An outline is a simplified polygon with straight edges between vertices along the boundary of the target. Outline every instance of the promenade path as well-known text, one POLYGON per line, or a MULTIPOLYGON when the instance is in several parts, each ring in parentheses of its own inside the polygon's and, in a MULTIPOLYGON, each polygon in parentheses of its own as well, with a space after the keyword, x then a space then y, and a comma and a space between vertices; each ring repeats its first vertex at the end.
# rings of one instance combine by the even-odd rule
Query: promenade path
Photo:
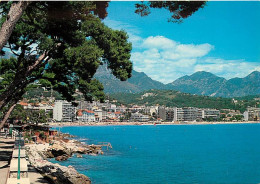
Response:
POLYGON ((30 180, 30 184, 49 184, 49 183, 36 169, 30 165, 28 165, 28 176, 30 180))
POLYGON ((7 180, 8 176, 9 169, 10 165, 10 161, 12 157, 12 155, 14 144, 14 139, 10 139, 10 138, 5 139, 4 132, 0 132, 0 184, 5 184, 7 180))
MULTIPOLYGON (((8 176, 10 165, 10 161, 12 158, 13 149, 14 145, 14 139, 10 139, 10 137, 6 139, 5 140, 4 132, 0 132, 0 184, 6 184, 6 183, 8 176)), ((49 183, 35 168, 30 165, 28 165, 28 176, 30 180, 30 184, 49 184, 49 183)))

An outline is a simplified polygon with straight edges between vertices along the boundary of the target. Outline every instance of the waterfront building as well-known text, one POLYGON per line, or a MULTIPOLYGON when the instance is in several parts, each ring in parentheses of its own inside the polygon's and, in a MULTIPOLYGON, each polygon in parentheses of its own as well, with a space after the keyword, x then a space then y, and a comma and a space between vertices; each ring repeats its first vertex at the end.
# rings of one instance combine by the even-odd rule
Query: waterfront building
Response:
POLYGON ((182 108, 177 108, 177 118, 174 118, 178 120, 176 121, 196 121, 196 120, 198 116, 198 108, 190 107, 186 107, 182 108))
POLYGON ((173 108, 165 107, 160 106, 159 108, 158 106, 158 116, 161 120, 170 122, 177 121, 178 117, 177 113, 177 109, 181 109, 180 108, 174 107, 173 108))
POLYGON ((149 116, 148 115, 144 115, 138 112, 134 113, 132 113, 131 116, 130 121, 144 122, 148 122, 149 120, 149 116))
POLYGON ((78 110, 77 113, 77 118, 79 122, 95 122, 95 115, 94 111, 89 110, 85 109, 81 110, 78 110))
POLYGON ((260 108, 250 107, 248 107, 247 110, 248 120, 251 121, 259 121, 260 119, 260 108))
POLYGON ((197 108, 189 107, 179 108, 175 107, 171 108, 167 107, 159 107, 158 110, 158 114, 161 119, 170 122, 174 122, 189 121, 193 121, 197 119, 198 115, 198 110, 197 108))
POLYGON ((193 121, 200 121, 205 118, 211 118, 215 119, 219 118, 220 114, 220 111, 215 109, 202 109, 191 107, 186 107, 180 108, 174 107, 170 108, 168 107, 164 107, 160 106, 158 109, 158 117, 164 121, 173 122, 193 121))
POLYGON ((73 103, 62 100, 57 100, 59 101, 55 101, 53 111, 53 119, 57 121, 70 122, 72 122, 76 120, 76 107, 71 104, 73 103))
POLYGON ((245 111, 243 114, 243 119, 244 121, 248 121, 249 119, 249 118, 248 114, 249 116, 248 111, 245 111))
POLYGON ((211 118, 216 120, 216 119, 220 118, 220 111, 216 109, 202 109, 201 112, 201 118, 203 119, 207 119, 211 118))
POLYGON ((94 111, 95 113, 95 118, 96 122, 101 122, 102 120, 102 110, 100 109, 98 109, 94 111))
POLYGON ((173 121, 177 121, 177 107, 172 107, 174 108, 166 108, 166 121, 173 122, 173 121))
POLYGON ((159 106, 158 109, 158 117, 163 121, 167 120, 166 119, 166 107, 162 106, 159 106))

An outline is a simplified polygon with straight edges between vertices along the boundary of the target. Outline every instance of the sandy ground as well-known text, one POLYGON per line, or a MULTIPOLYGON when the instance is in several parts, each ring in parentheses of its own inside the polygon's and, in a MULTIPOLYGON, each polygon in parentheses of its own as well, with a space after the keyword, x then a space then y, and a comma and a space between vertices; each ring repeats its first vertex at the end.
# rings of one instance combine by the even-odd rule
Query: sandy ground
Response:
POLYGON ((159 123, 143 122, 84 122, 86 123, 80 122, 67 122, 53 123, 49 123, 50 126, 53 127, 73 126, 99 126, 118 125, 201 125, 220 124, 247 124, 256 123, 260 123, 259 121, 242 121, 238 122, 161 122, 158 124, 159 123))

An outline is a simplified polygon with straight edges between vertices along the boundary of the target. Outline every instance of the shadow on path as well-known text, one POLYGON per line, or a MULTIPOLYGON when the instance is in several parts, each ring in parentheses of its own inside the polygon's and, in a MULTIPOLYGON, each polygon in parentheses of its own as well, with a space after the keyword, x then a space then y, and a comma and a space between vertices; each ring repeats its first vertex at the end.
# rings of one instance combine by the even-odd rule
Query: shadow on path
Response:
POLYGON ((46 184, 55 184, 47 177, 45 177, 38 172, 33 166, 29 165, 28 166, 28 175, 30 179, 30 183, 33 184, 39 184, 37 183, 46 184))
POLYGON ((6 142, 2 140, 0 140, 0 144, 10 144, 11 145, 15 143, 13 141, 7 142, 6 142))
POLYGON ((12 153, 12 151, 6 151, 0 150, 0 161, 5 161, 9 163, 11 159, 12 153))
POLYGON ((8 173, 10 165, 10 161, 12 157, 13 149, 14 145, 14 141, 11 139, 5 139, 5 138, 1 132, 0 137, 0 184, 5 184, 6 181, 8 176, 8 173))

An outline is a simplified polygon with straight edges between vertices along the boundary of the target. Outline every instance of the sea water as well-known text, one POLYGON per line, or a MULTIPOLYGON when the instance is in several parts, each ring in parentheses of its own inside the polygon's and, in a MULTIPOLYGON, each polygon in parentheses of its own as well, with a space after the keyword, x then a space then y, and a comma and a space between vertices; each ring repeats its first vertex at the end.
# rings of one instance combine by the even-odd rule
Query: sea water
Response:
POLYGON ((110 142, 114 148, 108 150, 104 147, 104 155, 93 156, 84 154, 82 159, 75 156, 65 161, 59 163, 66 166, 71 165, 75 167, 79 172, 89 176, 93 184, 148 184, 199 183, 226 183, 243 184, 260 183, 260 124, 227 124, 225 125, 195 125, 127 126, 96 126, 74 127, 62 127, 60 131, 76 135, 79 140, 88 144, 97 144, 100 142, 110 142))

